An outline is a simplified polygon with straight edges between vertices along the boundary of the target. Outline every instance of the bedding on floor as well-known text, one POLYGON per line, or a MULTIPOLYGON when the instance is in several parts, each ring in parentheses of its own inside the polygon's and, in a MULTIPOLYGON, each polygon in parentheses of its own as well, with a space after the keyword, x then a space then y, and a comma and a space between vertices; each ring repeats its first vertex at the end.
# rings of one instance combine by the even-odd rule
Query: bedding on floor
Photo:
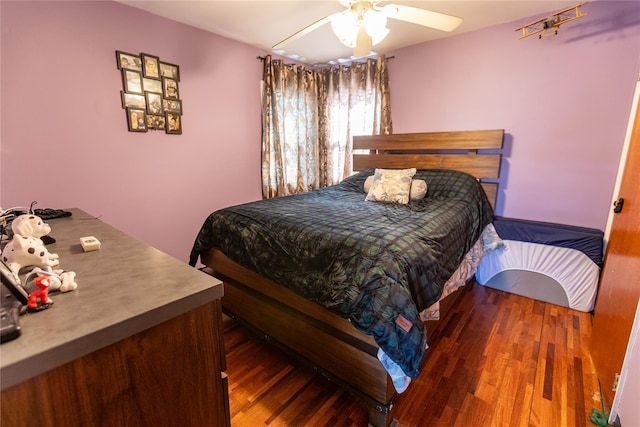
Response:
POLYGON ((364 186, 365 179, 374 174, 373 169, 358 173, 333 186, 297 195, 268 199, 227 208, 212 213, 205 221, 195 241, 190 260, 191 265, 196 265, 199 255, 211 248, 218 247, 233 261, 321 305, 347 319, 360 331, 372 336, 381 349, 410 377, 416 376, 426 345, 425 331, 420 312, 440 300, 444 285, 479 238, 485 226, 492 221, 493 211, 476 178, 462 172, 435 169, 417 171, 413 178, 424 180, 429 188, 423 200, 409 200, 407 204, 367 201, 364 186))
POLYGON ((483 257, 476 273, 477 282, 489 287, 586 312, 593 310, 597 293, 600 270, 603 260, 603 232, 595 229, 552 223, 497 217, 493 222, 496 232, 503 241, 503 247, 483 257))

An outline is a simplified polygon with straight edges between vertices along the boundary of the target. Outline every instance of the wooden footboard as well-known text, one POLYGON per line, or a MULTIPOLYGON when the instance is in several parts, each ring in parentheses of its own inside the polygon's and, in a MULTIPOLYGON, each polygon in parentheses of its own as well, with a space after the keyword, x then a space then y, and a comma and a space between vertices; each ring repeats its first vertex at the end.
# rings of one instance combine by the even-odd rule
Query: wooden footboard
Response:
MULTIPOLYGON (((281 346, 363 400, 369 407, 370 424, 377 427, 390 425, 393 421, 392 402, 395 395, 395 389, 391 379, 377 357, 378 346, 372 338, 356 330, 350 322, 320 306, 299 296, 292 291, 265 278, 233 262, 220 251, 215 248, 202 257, 202 261, 214 275, 224 282, 223 310, 229 315, 240 319, 266 338, 281 346)), ((441 313, 445 312, 459 292, 441 302, 441 313)), ((427 322, 428 334, 436 322, 427 322)))

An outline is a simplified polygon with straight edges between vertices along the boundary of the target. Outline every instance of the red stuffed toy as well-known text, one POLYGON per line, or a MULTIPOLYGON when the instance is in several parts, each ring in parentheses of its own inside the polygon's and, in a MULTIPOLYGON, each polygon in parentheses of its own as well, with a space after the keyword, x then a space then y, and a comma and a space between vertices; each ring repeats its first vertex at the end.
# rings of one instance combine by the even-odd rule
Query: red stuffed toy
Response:
POLYGON ((38 290, 34 291, 29 294, 27 305, 29 309, 34 310, 41 310, 49 307, 53 302, 48 296, 49 288, 51 285, 51 278, 47 276, 39 276, 34 279, 34 283, 38 288, 38 290), (40 300, 40 305, 38 304, 38 300, 40 300))

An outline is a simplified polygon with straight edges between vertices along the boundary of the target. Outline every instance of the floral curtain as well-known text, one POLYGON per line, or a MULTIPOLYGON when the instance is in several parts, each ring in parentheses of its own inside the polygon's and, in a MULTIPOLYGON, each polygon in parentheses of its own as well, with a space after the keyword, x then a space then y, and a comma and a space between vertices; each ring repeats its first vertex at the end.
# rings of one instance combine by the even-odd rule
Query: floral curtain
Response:
POLYGON ((264 61, 263 95, 262 181, 264 198, 294 194, 337 183, 352 173, 352 136, 363 134, 390 134, 392 129, 389 101, 389 87, 385 56, 359 63, 310 71, 299 65, 286 64, 267 55, 264 61))
POLYGON ((297 65, 285 64, 279 60, 272 61, 271 57, 267 56, 264 61, 263 100, 262 174, 263 197, 267 198, 304 192, 320 187, 318 159, 319 157, 318 120, 319 109, 318 100, 318 80, 315 73, 297 65))
POLYGON ((323 185, 333 185, 352 174, 352 136, 358 135, 390 134, 392 130, 389 96, 389 84, 385 57, 381 56, 376 59, 370 59, 365 62, 329 68, 322 71, 324 87, 320 94, 322 115, 320 125, 321 143, 326 154, 322 160, 322 169, 323 185))

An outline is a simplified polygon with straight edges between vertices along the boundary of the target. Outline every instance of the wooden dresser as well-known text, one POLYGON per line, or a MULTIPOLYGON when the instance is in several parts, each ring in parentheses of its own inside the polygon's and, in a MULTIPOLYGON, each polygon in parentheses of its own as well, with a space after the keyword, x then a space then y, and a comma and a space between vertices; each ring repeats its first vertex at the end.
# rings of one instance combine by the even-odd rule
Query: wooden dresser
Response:
POLYGON ((1 426, 230 426, 220 301, 224 289, 220 281, 125 234, 80 210, 72 209, 72 217, 47 221, 57 242, 46 247, 59 255, 59 268, 76 272, 77 290, 67 293, 52 293, 53 305, 46 310, 21 316, 22 337, 0 345, 1 426), (85 236, 94 236, 101 241, 101 250, 83 253, 79 239, 85 236))

